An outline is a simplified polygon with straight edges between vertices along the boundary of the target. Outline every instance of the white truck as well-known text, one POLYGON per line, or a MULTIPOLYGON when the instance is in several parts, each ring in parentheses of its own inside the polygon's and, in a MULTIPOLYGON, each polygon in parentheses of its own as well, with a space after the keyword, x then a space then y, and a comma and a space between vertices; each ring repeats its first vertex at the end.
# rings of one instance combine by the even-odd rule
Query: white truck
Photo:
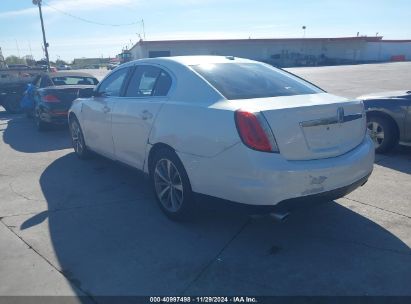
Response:
POLYGON ((21 99, 26 88, 27 84, 33 82, 36 77, 40 74, 46 71, 46 69, 41 67, 38 68, 36 67, 33 68, 24 66, 12 66, 14 67, 0 69, 0 106, 3 106, 7 112, 12 113, 21 113, 20 103, 21 99))

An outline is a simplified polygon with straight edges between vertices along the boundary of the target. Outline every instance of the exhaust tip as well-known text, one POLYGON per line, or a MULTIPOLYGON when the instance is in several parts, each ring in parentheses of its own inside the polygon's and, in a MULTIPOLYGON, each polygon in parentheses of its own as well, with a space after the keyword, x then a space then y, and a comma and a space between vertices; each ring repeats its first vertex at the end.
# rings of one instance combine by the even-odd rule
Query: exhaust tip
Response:
POLYGON ((288 212, 274 212, 269 214, 269 216, 273 219, 278 222, 285 222, 288 218, 290 215, 290 213, 288 212))

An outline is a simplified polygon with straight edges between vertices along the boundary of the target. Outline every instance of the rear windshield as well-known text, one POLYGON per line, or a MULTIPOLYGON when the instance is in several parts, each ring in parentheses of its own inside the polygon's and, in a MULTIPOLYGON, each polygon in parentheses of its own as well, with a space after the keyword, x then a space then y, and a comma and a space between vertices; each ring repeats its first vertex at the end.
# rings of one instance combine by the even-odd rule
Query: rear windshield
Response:
POLYGON ((269 97, 286 96, 321 93, 322 90, 292 75, 278 69, 263 64, 255 63, 218 63, 214 64, 203 64, 190 66, 204 78, 227 99, 245 99, 269 97))
POLYGON ((57 86, 60 85, 94 85, 98 84, 98 80, 97 79, 92 77, 76 76, 62 76, 58 77, 53 77, 52 80, 53 84, 57 86))

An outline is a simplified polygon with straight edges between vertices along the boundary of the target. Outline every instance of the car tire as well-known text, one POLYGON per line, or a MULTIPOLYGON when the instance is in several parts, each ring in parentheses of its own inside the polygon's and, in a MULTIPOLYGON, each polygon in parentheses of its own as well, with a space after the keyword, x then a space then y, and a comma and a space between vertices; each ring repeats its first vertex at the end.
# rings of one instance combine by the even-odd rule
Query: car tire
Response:
POLYGON ((26 110, 25 112, 26 118, 32 119, 34 116, 34 111, 32 110, 26 110))
POLYGON ((6 98, 3 103, 3 106, 8 113, 13 114, 17 114, 22 113, 22 109, 20 105, 20 96, 17 94, 8 94, 6 98))
POLYGON ((39 132, 43 132, 49 130, 50 128, 50 124, 46 122, 45 122, 41 119, 39 114, 37 110, 34 115, 34 119, 36 127, 39 132))
POLYGON ((91 152, 90 151, 87 147, 85 142, 84 137, 79 121, 75 117, 71 117, 69 122, 69 126, 70 132, 73 148, 77 156, 81 159, 87 159, 91 156, 91 152))
POLYGON ((376 116, 372 116, 367 119, 367 127, 371 137, 375 145, 375 149, 376 153, 385 153, 391 150, 398 142, 398 135, 394 124, 388 119, 384 117, 376 116))
POLYGON ((163 149, 156 152, 151 163, 150 178, 155 197, 161 209, 165 214, 169 218, 176 221, 183 221, 189 219, 194 213, 195 205, 193 193, 191 187, 187 173, 182 163, 174 151, 167 149, 163 149))

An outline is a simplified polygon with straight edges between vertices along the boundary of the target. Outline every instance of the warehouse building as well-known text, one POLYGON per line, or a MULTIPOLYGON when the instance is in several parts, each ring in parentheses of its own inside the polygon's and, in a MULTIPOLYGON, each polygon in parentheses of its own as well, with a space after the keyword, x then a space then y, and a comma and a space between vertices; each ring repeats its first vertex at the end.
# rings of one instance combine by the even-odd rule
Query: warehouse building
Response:
POLYGON ((398 61, 411 60, 411 40, 384 40, 380 37, 363 37, 322 38, 298 38, 276 39, 243 39, 221 40, 179 40, 145 41, 141 40, 130 49, 132 59, 188 55, 220 55, 241 57, 265 62, 279 66, 307 66, 345 64, 389 61, 394 60, 398 61))
POLYGON ((102 66, 106 66, 110 61, 110 58, 77 58, 73 60, 72 65, 75 68, 80 68, 78 69, 87 68, 98 68, 102 66))

